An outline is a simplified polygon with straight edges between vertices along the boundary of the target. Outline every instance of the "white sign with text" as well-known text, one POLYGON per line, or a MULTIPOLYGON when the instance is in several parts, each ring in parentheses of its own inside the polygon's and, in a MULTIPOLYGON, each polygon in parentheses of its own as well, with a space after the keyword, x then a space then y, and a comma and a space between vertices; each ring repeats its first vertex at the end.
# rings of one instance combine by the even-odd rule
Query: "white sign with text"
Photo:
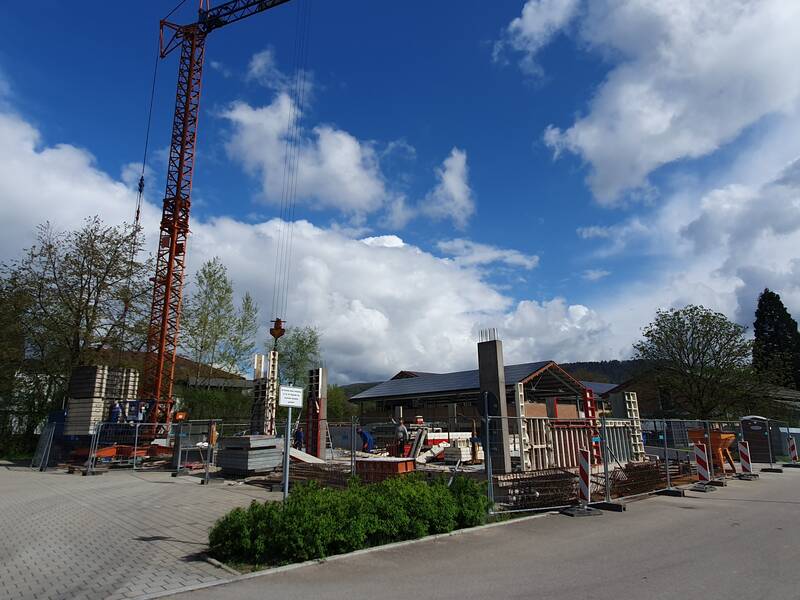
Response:
POLYGON ((303 404, 303 395, 304 389, 299 387, 287 386, 280 386, 279 391, 279 406, 283 407, 302 408, 303 404))

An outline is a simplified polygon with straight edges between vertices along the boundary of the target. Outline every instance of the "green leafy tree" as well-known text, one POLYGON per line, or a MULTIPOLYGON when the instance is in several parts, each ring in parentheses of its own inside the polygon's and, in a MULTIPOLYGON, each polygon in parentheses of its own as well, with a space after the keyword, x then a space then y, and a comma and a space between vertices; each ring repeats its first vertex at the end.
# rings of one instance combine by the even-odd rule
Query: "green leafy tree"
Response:
POLYGON ((336 385, 329 385, 327 391, 327 410, 328 420, 332 422, 337 421, 347 421, 353 416, 357 414, 357 407, 349 401, 345 391, 340 387, 336 385))
POLYGON ((766 289, 760 294, 755 315, 754 329, 753 368, 768 381, 775 384, 800 389, 800 336, 797 323, 791 316, 777 293, 766 289))
POLYGON ((732 322, 724 315, 699 306, 690 305, 680 309, 659 310, 654 321, 644 328, 642 340, 633 345, 638 358, 652 361, 659 385, 670 391, 676 404, 684 415, 694 418, 706 419, 723 415, 743 404, 753 397, 755 384, 751 367, 752 342, 745 338, 746 328, 732 322))
POLYGON ((150 294, 149 274, 151 263, 142 259, 144 238, 130 225, 107 226, 97 216, 86 220, 82 226, 72 231, 57 231, 48 222, 39 227, 35 244, 23 252, 21 258, 0 266, 0 323, 4 336, 0 358, 2 365, 0 369, 0 413, 13 416, 24 435, 33 440, 33 431, 47 412, 62 405, 67 380, 73 367, 90 362, 98 349, 135 350, 144 345, 150 294))
POLYGON ((246 372, 248 364, 255 350, 258 327, 258 306, 248 291, 244 293, 241 304, 229 329, 224 345, 221 361, 223 368, 231 372, 242 373, 246 372))
POLYGON ((224 354, 224 345, 228 340, 232 322, 235 320, 235 312, 232 283, 227 274, 227 269, 217 256, 203 264, 195 275, 194 288, 186 303, 183 316, 183 344, 188 350, 192 359, 197 363, 197 378, 203 377, 202 364, 207 366, 206 377, 210 377, 214 365, 224 354))
POLYGON ((313 368, 319 365, 321 361, 320 346, 320 337, 317 329, 311 326, 288 328, 284 336, 278 340, 279 362, 279 371, 281 382, 285 384, 291 384, 305 388, 307 386, 309 369, 313 368))

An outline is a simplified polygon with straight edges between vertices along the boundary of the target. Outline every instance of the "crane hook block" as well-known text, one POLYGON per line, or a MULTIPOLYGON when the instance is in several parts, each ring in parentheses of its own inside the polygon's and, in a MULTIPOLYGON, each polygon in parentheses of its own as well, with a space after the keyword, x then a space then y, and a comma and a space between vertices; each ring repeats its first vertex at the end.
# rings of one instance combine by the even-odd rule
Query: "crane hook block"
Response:
POLYGON ((273 322, 274 325, 269 331, 271 335, 276 341, 284 335, 285 331, 282 320, 280 318, 276 318, 273 322))

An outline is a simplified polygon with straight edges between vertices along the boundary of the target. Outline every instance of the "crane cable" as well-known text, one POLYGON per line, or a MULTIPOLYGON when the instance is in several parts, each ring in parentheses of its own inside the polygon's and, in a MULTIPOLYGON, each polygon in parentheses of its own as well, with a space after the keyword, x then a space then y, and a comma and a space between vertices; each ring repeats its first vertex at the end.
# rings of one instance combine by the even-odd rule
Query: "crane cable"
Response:
MULTIPOLYGON (((131 233, 130 252, 128 259, 128 270, 126 278, 126 294, 123 300, 123 309, 120 327, 120 342, 118 346, 117 367, 121 366, 123 349, 125 345, 125 338, 128 315, 132 299, 131 288, 135 260, 138 246, 143 196, 145 185, 145 172, 147 161, 157 76, 160 59, 160 48, 156 50, 147 116, 143 154, 140 175, 137 186, 137 195, 133 225, 131 233)), ((170 15, 182 5, 185 0, 183 0, 169 13, 170 15)))
POLYGON ((276 317, 281 316, 285 317, 288 306, 288 291, 290 280, 294 227, 294 218, 297 195, 299 163, 301 148, 300 138, 302 132, 300 123, 308 87, 308 71, 307 67, 310 29, 311 0, 298 3, 294 52, 294 75, 289 94, 291 102, 284 148, 284 162, 279 221, 277 238, 273 284, 272 314, 276 317))

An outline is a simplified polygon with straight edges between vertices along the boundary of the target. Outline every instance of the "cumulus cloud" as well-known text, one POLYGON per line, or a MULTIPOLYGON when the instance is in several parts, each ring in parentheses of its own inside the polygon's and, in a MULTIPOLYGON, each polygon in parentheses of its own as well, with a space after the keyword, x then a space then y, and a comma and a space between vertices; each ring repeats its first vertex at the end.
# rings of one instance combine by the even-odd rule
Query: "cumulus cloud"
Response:
MULTIPOLYGON (((0 112, 0 218, 3 234, 0 238, 0 257, 4 260, 16 257, 21 249, 31 244, 36 226, 49 219, 57 228, 73 228, 79 226, 86 217, 99 214, 107 223, 132 222, 134 215, 136 198, 135 187, 138 175, 127 185, 111 177, 97 168, 93 156, 86 150, 67 144, 45 145, 42 140, 40 132, 18 115, 10 112, 0 112)), ((148 231, 154 231, 159 221, 157 208, 148 204, 143 210, 143 222, 148 231)))
POLYGON ((288 89, 290 82, 290 77, 280 70, 277 64, 274 48, 269 47, 264 50, 256 53, 252 56, 247 69, 247 79, 258 83, 273 90, 284 91, 288 89))
MULTIPOLYGON (((362 217, 381 208, 388 195, 385 182, 374 147, 347 132, 329 125, 320 125, 307 132, 302 129, 297 144, 296 201, 318 207, 336 208, 351 215, 362 217)), ((285 166, 285 143, 292 127, 300 127, 297 123, 301 116, 297 107, 287 93, 279 93, 270 105, 255 108, 244 102, 235 102, 221 115, 234 126, 226 147, 230 156, 242 163, 249 172, 261 178, 263 195, 269 202, 276 203, 282 200, 285 166)))
POLYGON ((508 26, 501 39, 494 45, 493 58, 497 61, 501 60, 504 52, 508 47, 523 54, 521 65, 526 72, 539 74, 542 70, 535 61, 536 54, 550 42, 552 38, 575 18, 580 7, 580 0, 528 0, 523 7, 521 16, 515 18, 508 26))
POLYGON ((468 181, 467 153, 459 148, 453 148, 449 156, 445 159, 441 168, 437 169, 436 174, 438 182, 422 203, 420 210, 431 217, 437 219, 450 219, 458 228, 464 228, 475 210, 475 201, 473 192, 468 181))
MULTIPOLYGON (((737 137, 743 130, 769 115, 794 112, 800 99, 800 73, 793 58, 800 53, 800 3, 754 0, 715 0, 704 2, 665 0, 660 2, 599 0, 585 3, 586 8, 578 13, 577 37, 581 46, 608 59, 613 66, 588 105, 588 112, 565 128, 551 124, 544 133, 544 142, 558 154, 567 151, 578 155, 590 165, 589 184, 599 202, 613 205, 628 191, 648 189, 648 176, 659 167, 680 160, 706 156, 737 137)), ((525 10, 537 11, 539 3, 529 0, 516 24, 521 41, 528 35, 545 43, 549 37, 539 34, 545 19, 524 20, 525 10)), ((532 58, 543 44, 534 42, 529 48, 520 42, 516 47, 532 58)))
MULTIPOLYGON (((428 252, 392 234, 359 239, 333 227, 323 228, 306 221, 295 222, 292 266, 288 296, 288 312, 284 316, 290 325, 315 325, 322 333, 323 354, 334 381, 376 380, 403 368, 450 370, 474 368, 477 360, 475 344, 479 327, 500 326, 507 343, 506 361, 519 362, 547 358, 601 358, 603 349, 596 339, 606 325, 598 315, 586 307, 568 304, 565 300, 515 302, 485 280, 481 261, 471 257, 462 262, 428 252)), ((85 216, 98 214, 109 224, 131 217, 135 204, 135 189, 100 171, 89 152, 67 144, 46 145, 37 130, 17 115, 0 112, 0 217, 4 235, 0 237, 0 260, 11 259, 33 242, 35 225, 49 218, 58 229, 78 227, 85 216)), ((277 219, 248 223, 220 216, 207 220, 194 219, 189 243, 188 270, 190 274, 208 259, 218 255, 227 266, 237 291, 250 290, 261 307, 262 340, 272 313, 273 282, 270 271, 271 260, 286 224, 277 219)), ((146 199, 143 209, 143 226, 152 244, 161 209, 146 199)), ((534 258, 500 250, 495 260, 533 266, 534 258)), ((486 250, 465 240, 450 246, 464 257, 486 250)), ((132 184, 137 170, 131 164, 123 170, 132 184)))
POLYGON ((499 263, 528 270, 535 268, 539 262, 539 257, 535 255, 528 255, 513 249, 504 249, 492 245, 484 244, 461 238, 437 242, 437 248, 446 255, 452 256, 455 262, 464 266, 473 266, 490 265, 499 263))

